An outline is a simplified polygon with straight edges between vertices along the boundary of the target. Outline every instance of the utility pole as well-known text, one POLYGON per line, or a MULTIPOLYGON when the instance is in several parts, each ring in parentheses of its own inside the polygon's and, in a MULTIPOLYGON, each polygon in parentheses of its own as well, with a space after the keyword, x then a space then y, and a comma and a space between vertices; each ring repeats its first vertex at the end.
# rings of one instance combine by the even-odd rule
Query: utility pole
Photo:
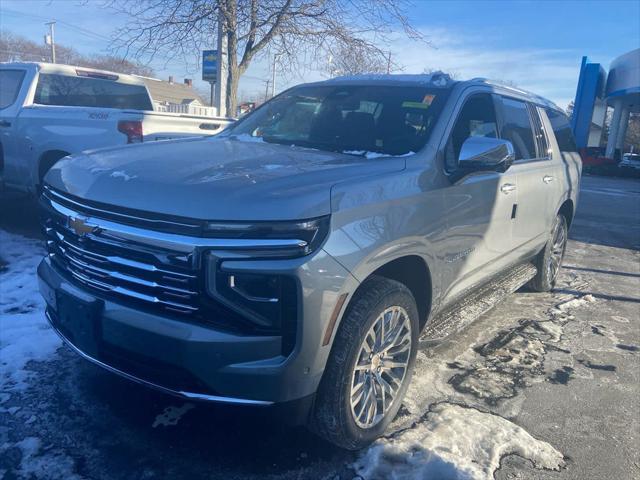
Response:
POLYGON ((276 79, 276 71, 278 58, 283 54, 279 53, 274 55, 273 66, 272 76, 271 87, 271 97, 275 97, 276 79))
POLYGON ((264 81, 265 85, 265 96, 264 101, 266 102, 269 98, 268 93, 269 95, 269 88, 270 82, 271 81, 268 80, 264 81))
POLYGON ((226 22, 223 13, 219 12, 217 48, 218 49, 217 66, 217 72, 215 101, 217 109, 217 115, 222 117, 227 116, 235 116, 236 112, 227 112, 227 106, 226 102, 227 98, 228 74, 228 45, 226 31, 226 22))
POLYGON ((44 24, 49 26, 49 30, 50 30, 49 34, 48 43, 50 45, 51 55, 51 63, 56 63, 55 46, 54 29, 55 21, 51 21, 44 24))

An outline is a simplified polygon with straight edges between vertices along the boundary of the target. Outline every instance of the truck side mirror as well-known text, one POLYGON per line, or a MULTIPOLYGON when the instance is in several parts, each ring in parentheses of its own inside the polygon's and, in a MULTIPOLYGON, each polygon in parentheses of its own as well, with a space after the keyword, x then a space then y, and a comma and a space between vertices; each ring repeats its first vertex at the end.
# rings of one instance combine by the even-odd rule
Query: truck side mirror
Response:
POLYGON ((459 168, 464 171, 495 171, 504 172, 510 167, 515 158, 514 148, 510 141, 501 139, 486 137, 469 137, 464 142, 461 149, 458 160, 459 168))

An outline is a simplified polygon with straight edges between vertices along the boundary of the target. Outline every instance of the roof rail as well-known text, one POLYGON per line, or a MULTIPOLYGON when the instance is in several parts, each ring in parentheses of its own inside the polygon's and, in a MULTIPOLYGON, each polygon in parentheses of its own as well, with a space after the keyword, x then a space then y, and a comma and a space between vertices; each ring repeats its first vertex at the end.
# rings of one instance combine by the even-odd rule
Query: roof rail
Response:
POLYGON ((553 102, 541 96, 526 90, 508 84, 502 81, 498 80, 489 79, 484 77, 475 77, 468 81, 474 83, 482 83, 493 86, 498 86, 502 88, 516 92, 525 95, 538 102, 545 105, 562 111, 563 110, 553 102))

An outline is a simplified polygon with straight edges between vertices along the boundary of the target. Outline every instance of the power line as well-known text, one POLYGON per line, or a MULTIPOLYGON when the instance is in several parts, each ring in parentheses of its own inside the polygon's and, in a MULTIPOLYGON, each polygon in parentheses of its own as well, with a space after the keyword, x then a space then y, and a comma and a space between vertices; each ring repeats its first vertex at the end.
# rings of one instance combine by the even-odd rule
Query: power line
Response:
MULTIPOLYGON (((58 23, 67 27, 77 32, 93 38, 110 42, 111 40, 110 38, 100 34, 91 31, 78 26, 58 19, 53 19, 58 23)), ((8 9, 3 9, 3 14, 7 14, 16 16, 21 17, 30 18, 36 20, 43 21, 47 21, 51 20, 50 18, 37 15, 29 14, 22 12, 15 11, 8 9)))

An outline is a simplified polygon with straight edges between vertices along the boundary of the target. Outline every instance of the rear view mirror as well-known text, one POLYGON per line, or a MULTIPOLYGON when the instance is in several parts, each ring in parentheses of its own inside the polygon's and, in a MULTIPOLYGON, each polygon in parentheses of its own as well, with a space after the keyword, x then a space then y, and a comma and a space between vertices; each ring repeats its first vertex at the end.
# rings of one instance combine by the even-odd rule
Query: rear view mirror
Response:
POLYGON ((506 140, 487 137, 469 137, 464 142, 461 149, 459 157, 459 168, 463 170, 473 170, 477 171, 481 170, 505 172, 513 162, 515 158, 514 149, 512 143, 506 140))

